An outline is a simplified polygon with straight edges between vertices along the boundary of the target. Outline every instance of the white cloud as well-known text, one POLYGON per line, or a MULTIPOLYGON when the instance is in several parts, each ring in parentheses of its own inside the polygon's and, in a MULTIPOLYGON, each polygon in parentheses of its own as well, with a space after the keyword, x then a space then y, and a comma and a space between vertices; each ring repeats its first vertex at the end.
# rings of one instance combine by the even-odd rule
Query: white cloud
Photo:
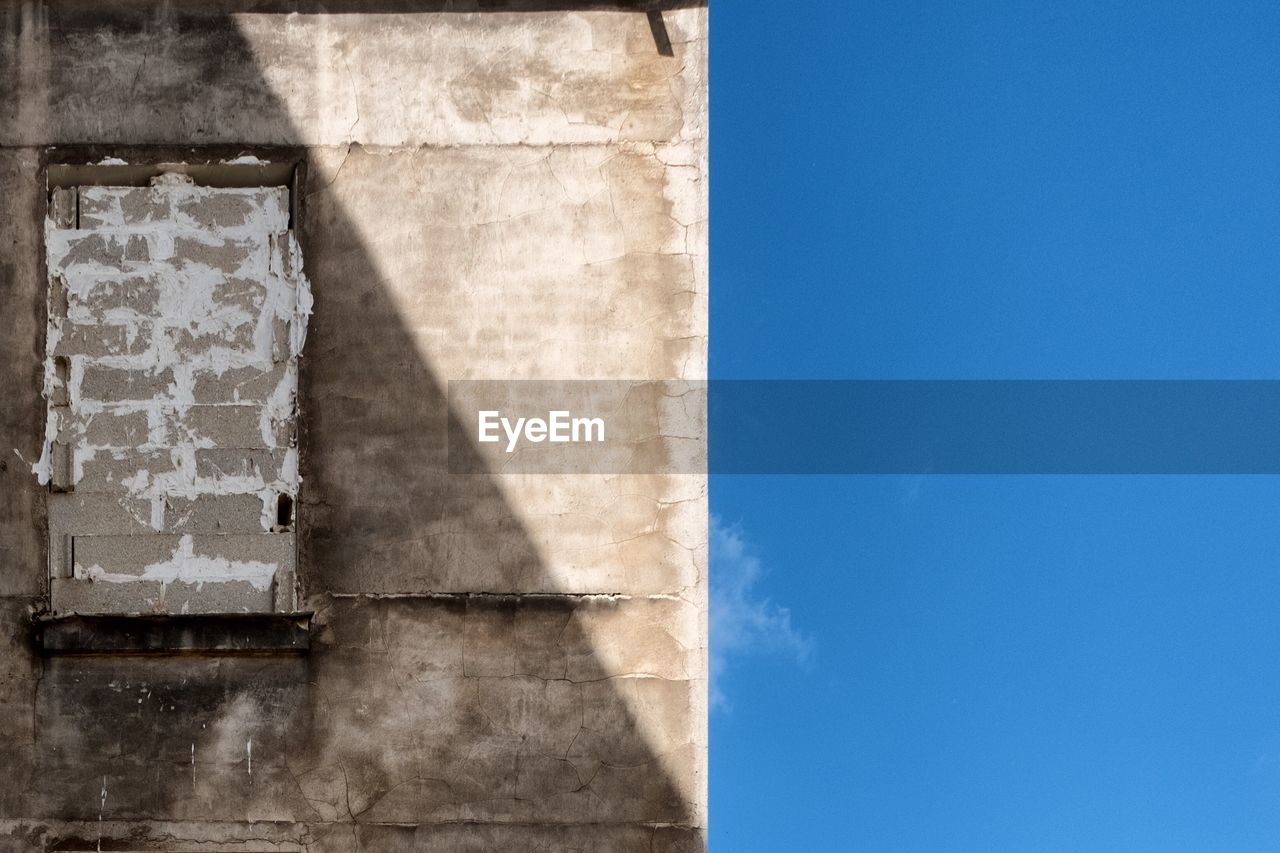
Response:
POLYGON ((760 560, 753 554, 738 525, 727 525, 718 517, 712 514, 710 521, 711 586, 710 609, 711 679, 711 699, 713 706, 726 707, 725 674, 732 660, 751 654, 769 654, 782 655, 803 663, 813 651, 813 640, 796 629, 792 624, 790 611, 761 596, 755 587, 765 573, 760 560))

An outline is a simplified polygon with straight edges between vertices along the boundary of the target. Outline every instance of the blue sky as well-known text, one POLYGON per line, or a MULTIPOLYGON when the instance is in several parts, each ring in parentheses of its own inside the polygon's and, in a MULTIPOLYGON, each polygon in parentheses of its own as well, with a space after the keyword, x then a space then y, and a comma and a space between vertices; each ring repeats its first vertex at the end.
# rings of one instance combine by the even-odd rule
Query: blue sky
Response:
MULTIPOLYGON (((1259 3, 789 3, 738 0, 712 6, 712 376, 723 378, 1280 378, 1280 5, 1259 3)), ((718 477, 713 480, 713 586, 720 608, 712 734, 712 848, 717 851, 1248 851, 1280 848, 1280 479, 1272 477, 718 477)))

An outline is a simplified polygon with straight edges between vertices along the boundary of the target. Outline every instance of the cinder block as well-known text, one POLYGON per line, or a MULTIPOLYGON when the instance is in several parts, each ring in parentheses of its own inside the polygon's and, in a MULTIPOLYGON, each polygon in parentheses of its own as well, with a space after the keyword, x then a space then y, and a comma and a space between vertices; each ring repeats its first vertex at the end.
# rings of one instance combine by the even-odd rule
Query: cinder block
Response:
POLYGON ((132 226, 166 222, 171 219, 171 209, 168 197, 156 188, 144 187, 111 187, 92 186, 80 188, 81 228, 132 226))
POLYGON ((185 224, 201 228, 233 228, 252 223, 260 226, 264 232, 282 231, 289 226, 289 192, 287 187, 244 187, 212 189, 208 187, 174 187, 169 190, 180 220, 185 224))
POLYGON ((208 372, 196 374, 194 378, 194 399, 197 404, 207 404, 250 402, 261 403, 267 400, 285 377, 286 365, 274 364, 267 370, 254 367, 249 367, 229 369, 220 375, 208 372))
POLYGON ((122 279, 107 279, 95 277, 92 286, 83 294, 70 294, 70 304, 94 313, 115 309, 126 309, 145 317, 156 317, 161 287, 155 276, 130 276, 122 279))
POLYGON ((231 495, 206 495, 193 498, 169 497, 166 501, 164 525, 166 531, 180 533, 264 533, 262 499, 256 494, 235 494, 231 495))
POLYGON ((130 335, 127 327, 116 325, 85 325, 63 322, 61 326, 61 334, 51 354, 56 355, 83 355, 93 357, 99 357, 117 355, 133 355, 145 351, 149 344, 148 336, 144 334, 130 335))
POLYGON ((279 363, 285 362, 291 357, 290 323, 278 317, 273 319, 272 332, 272 361, 279 363))
POLYGON ((51 580, 52 608, 56 615, 75 613, 85 614, 220 613, 268 612, 273 610, 274 594, 272 588, 260 589, 243 582, 211 583, 192 583, 177 581, 166 584, 156 581, 113 582, 84 580, 71 578, 55 578, 51 580))
POLYGON ((173 380, 172 371, 167 368, 159 372, 114 368, 91 364, 85 367, 80 387, 81 398, 109 402, 147 400, 168 394, 173 380))
POLYGON ((226 331, 219 331, 205 334, 195 333, 186 328, 166 328, 163 333, 171 341, 178 352, 187 355, 199 355, 215 349, 228 349, 239 353, 252 354, 255 350, 255 340, 256 320, 248 320, 226 331))
POLYGON ((168 613, 194 614, 209 613, 260 613, 273 611, 274 596, 273 588, 259 589, 249 583, 237 582, 203 583, 190 583, 177 581, 165 586, 163 593, 162 609, 168 613))
POLYGON ((49 406, 55 408, 64 408, 70 405, 70 395, 68 386, 70 369, 70 359, 66 356, 55 356, 53 360, 54 374, 54 381, 49 393, 49 406))
POLYGON ((144 581, 125 583, 96 582, 71 578, 52 578, 51 583, 51 607, 56 616, 70 613, 93 614, 141 614, 158 612, 162 604, 163 585, 154 581, 144 581))
POLYGON ((92 267, 104 267, 114 270, 125 270, 125 255, 126 241, 122 236, 93 231, 83 231, 68 241, 66 252, 59 258, 50 258, 51 265, 59 269, 71 269, 82 265, 92 267))
POLYGON ((207 582, 221 582, 225 575, 201 565, 209 560, 226 561, 231 564, 256 563, 293 571, 294 563, 293 535, 288 533, 255 533, 251 534, 195 534, 188 536, 165 534, 76 536, 73 546, 74 560, 77 575, 83 576, 90 567, 97 566, 109 573, 142 576, 148 566, 190 564, 188 579, 198 578, 201 571, 212 571, 207 582), (190 539, 190 554, 186 554, 184 542, 190 539))
MULTIPOLYGON (((73 538, 69 533, 57 532, 51 529, 49 536, 49 578, 63 578, 72 576, 72 548, 73 538)), ((63 497, 64 495, 55 494, 50 497, 63 497)))
POLYGON ((229 277, 216 284, 213 290, 213 299, 220 305, 234 305, 256 314, 261 311, 266 299, 267 290, 264 284, 255 280, 242 278, 229 277))
POLYGON ((109 411, 87 414, 81 414, 66 424, 59 434, 59 439, 83 447, 116 448, 133 448, 146 442, 149 437, 149 427, 146 413, 137 411, 116 413, 109 411))
POLYGON ((72 489, 72 448, 70 444, 60 441, 53 441, 50 448, 52 468, 50 484, 54 492, 64 492, 72 489))
POLYGON ((82 227, 89 229, 105 227, 117 227, 123 225, 123 216, 121 212, 119 192, 113 188, 90 186, 78 188, 78 204, 82 217, 82 227))
MULTIPOLYGON (((279 566, 277 570, 272 590, 273 598, 273 608, 279 612, 292 612, 298 609, 296 581, 296 560, 279 566)), ((284 534, 290 541, 290 549, 294 548, 294 539, 292 534, 284 534)))
POLYGON ((91 568, 96 567, 113 574, 141 575, 147 566, 170 562, 180 545, 180 537, 173 535, 149 533, 130 535, 75 535, 73 545, 75 576, 84 577, 91 568))
POLYGON ((286 279, 292 279, 297 271, 294 266, 293 243, 292 234, 286 231, 271 235, 270 241, 271 253, 271 268, 274 273, 286 279))
POLYGON ((289 424, 273 424, 269 431, 270 442, 265 441, 261 431, 262 407, 255 405, 195 405, 188 410, 179 427, 187 431, 195 438, 208 440, 220 448, 254 448, 287 446, 289 439, 289 424))
POLYGON ((78 493, 105 492, 126 495, 123 481, 136 479, 139 471, 145 471, 150 476, 177 471, 181 463, 181 458, 167 450, 154 451, 131 451, 125 452, 99 451, 82 463, 82 476, 75 486, 78 493))
POLYGON ((254 206, 249 198, 243 195, 222 193, 215 195, 201 194, 197 196, 184 198, 177 201, 178 214, 197 226, 210 229, 244 225, 247 218, 254 212, 254 206))
POLYGON ((49 275, 48 283, 49 293, 48 303, 50 320, 55 322, 65 320, 68 314, 68 285, 66 275, 60 274, 49 275))
POLYGON ((265 239, 227 239, 212 235, 205 241, 187 237, 177 237, 174 241, 174 264, 181 266, 195 264, 211 268, 229 275, 235 275, 254 253, 262 254, 264 270, 266 266, 266 246, 265 239))
POLYGON ((56 226, 65 229, 75 228, 77 219, 76 194, 74 188, 57 188, 52 191, 50 202, 50 214, 56 226))
POLYGON ((251 222, 262 225, 264 231, 278 231, 288 228, 288 189, 283 187, 222 189, 212 190, 202 187, 186 187, 172 190, 178 217, 186 224, 208 229, 244 226, 251 222))
POLYGON ((192 537, 195 554, 222 558, 239 562, 253 561, 274 565, 278 570, 293 571, 295 567, 295 556, 294 537, 292 533, 258 533, 252 534, 198 535, 192 537))
POLYGON ((264 449, 229 448, 195 450, 196 473, 199 478, 216 479, 231 477, 251 477, 260 476, 264 482, 268 484, 280 478, 280 471, 287 451, 283 449, 270 450, 264 449))
POLYGON ((51 494, 47 502, 50 533, 74 533, 78 535, 137 534, 153 532, 149 525, 151 508, 149 501, 132 498, 125 495, 101 493, 86 493, 79 491, 69 494, 51 494))

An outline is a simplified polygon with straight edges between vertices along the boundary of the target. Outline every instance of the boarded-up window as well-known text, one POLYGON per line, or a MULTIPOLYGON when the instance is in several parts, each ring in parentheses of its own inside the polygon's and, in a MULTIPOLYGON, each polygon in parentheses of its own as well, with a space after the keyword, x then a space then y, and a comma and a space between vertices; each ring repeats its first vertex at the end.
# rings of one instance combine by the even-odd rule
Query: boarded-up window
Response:
POLYGON ((46 229, 49 305, 45 391, 48 403, 45 450, 36 472, 49 486, 51 605, 54 614, 255 613, 296 610, 294 514, 298 485, 296 397, 298 366, 312 300, 291 225, 288 187, 210 187, 178 174, 161 174, 145 186, 85 185, 52 189, 46 229))

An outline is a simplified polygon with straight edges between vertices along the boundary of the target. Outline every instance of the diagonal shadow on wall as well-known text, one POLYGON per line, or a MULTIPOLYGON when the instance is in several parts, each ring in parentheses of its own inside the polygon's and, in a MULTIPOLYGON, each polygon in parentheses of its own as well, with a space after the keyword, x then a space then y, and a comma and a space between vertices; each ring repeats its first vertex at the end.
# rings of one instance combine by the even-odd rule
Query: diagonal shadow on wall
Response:
MULTIPOLYGON (((446 441, 452 419, 442 378, 422 352, 432 319, 405 302, 414 288, 388 280, 387 247, 369 245, 369 223, 387 215, 373 182, 413 192, 414 180, 495 165, 487 160, 467 164, 467 150, 420 147, 390 157, 356 147, 312 152, 300 222, 306 268, 316 299, 302 373, 304 491, 299 513, 302 580, 307 603, 317 611, 313 651, 307 658, 47 658, 34 694, 34 745, 0 806, 23 825, 28 849, 182 850, 180 842, 243 842, 231 849, 392 850, 702 850, 695 778, 701 708, 682 672, 689 651, 666 629, 680 618, 670 598, 580 595, 552 571, 525 520, 531 507, 513 504, 501 477, 449 475, 446 441), (600 636, 644 648, 598 652, 600 636)), ((93 92, 81 92, 86 62, 135 69, 128 121, 154 136, 120 143, 206 144, 215 139, 220 110, 253 115, 276 145, 305 146, 313 142, 268 85, 270 73, 228 15, 231 11, 355 11, 355 3, 242 3, 209 12, 177 4, 61 5, 9 20, 11 32, 30 24, 43 30, 17 37, 45 39, 43 87, 0 95, 6 116, 45 114, 44 143, 68 143, 50 110, 94 108, 93 92), (168 76, 147 76, 148 57, 158 57, 168 76)), ((433 201, 401 200, 400 222, 448 210, 447 192, 433 201)), ((639 289, 664 270, 646 263, 605 267, 639 289)), ((376 3, 382 11, 453 12, 461 3, 376 3)), ((642 8, 636 4, 512 3, 514 9, 642 8)), ((485 231, 482 250, 501 252, 510 229, 485 231)), ((483 317, 485 306, 470 305, 459 316, 483 317)), ((8 64, 31 59, 11 46, 8 64)), ((499 10, 499 4, 480 2, 472 10, 499 10)))

